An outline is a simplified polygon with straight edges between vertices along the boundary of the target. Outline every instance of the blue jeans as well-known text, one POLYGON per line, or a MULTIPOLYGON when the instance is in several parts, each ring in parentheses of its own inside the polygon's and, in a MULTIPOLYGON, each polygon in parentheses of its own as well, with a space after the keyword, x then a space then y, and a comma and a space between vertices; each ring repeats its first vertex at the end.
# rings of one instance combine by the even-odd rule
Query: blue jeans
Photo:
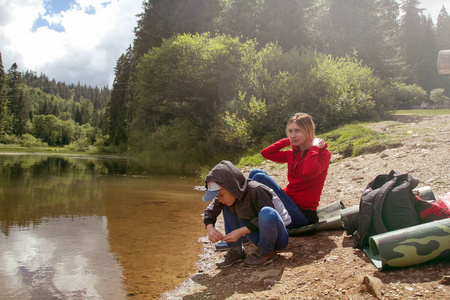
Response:
MULTIPOLYGON (((276 250, 281 250, 287 247, 289 240, 289 234, 280 216, 276 210, 271 207, 266 206, 261 209, 258 214, 258 225, 259 231, 250 233, 245 235, 251 242, 259 247, 264 254, 270 253, 276 250)), ((230 211, 228 206, 224 206, 223 211, 225 229, 226 235, 232 231, 250 224, 250 220, 239 218, 230 211)), ((242 237, 238 242, 227 242, 228 246, 233 247, 242 246, 242 237)))
POLYGON ((261 183, 267 186, 273 190, 277 195, 283 203, 290 216, 291 216, 292 222, 287 228, 297 228, 305 226, 310 223, 306 216, 302 213, 300 209, 297 205, 282 189, 267 173, 260 169, 252 169, 248 177, 253 180, 261 183))

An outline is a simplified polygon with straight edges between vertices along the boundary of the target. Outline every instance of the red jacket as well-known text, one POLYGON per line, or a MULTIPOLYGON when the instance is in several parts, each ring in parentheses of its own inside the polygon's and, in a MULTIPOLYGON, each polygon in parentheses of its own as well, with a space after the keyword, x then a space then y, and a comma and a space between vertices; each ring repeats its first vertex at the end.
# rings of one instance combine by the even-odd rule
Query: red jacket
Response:
POLYGON ((296 146, 292 146, 292 150, 280 151, 291 144, 287 137, 278 141, 261 151, 261 155, 265 158, 275 162, 288 164, 288 185, 283 189, 290 198, 302 209, 316 211, 319 205, 320 197, 326 177, 331 157, 331 153, 327 149, 327 143, 321 150, 318 146, 313 146, 302 154, 302 150, 296 151, 296 146))

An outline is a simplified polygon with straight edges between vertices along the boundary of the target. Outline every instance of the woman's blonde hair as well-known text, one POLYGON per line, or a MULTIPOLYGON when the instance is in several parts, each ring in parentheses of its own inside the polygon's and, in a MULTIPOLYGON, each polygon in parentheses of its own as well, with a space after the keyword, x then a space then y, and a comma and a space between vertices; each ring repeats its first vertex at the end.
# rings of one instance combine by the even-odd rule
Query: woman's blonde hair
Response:
POLYGON ((291 117, 288 122, 286 126, 286 134, 289 138, 288 126, 292 123, 296 123, 301 129, 308 139, 308 140, 312 141, 315 137, 315 125, 310 115, 306 113, 297 113, 291 117))

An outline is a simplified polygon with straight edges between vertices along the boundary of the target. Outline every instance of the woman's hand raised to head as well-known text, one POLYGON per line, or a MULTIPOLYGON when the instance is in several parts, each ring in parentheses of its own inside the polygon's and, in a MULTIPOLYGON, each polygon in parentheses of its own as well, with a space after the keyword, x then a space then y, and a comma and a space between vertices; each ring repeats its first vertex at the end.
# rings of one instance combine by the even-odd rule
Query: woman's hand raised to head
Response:
POLYGON ((316 146, 320 148, 320 149, 324 147, 325 145, 325 144, 324 140, 323 140, 319 138, 314 138, 312 146, 316 146))

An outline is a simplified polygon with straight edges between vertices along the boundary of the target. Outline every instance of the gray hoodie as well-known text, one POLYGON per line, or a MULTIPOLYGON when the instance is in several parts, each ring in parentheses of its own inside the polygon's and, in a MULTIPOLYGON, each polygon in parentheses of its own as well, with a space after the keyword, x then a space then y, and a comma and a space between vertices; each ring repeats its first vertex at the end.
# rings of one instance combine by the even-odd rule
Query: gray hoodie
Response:
MULTIPOLYGON (((262 184, 245 177, 242 172, 229 161, 223 160, 213 168, 207 176, 205 182, 213 181, 230 192, 237 200, 229 207, 230 211, 239 218, 250 220, 250 224, 246 226, 253 232, 258 231, 258 213, 263 207, 268 206, 276 209, 282 218, 286 226, 291 223, 291 219, 280 199, 276 195, 273 190, 262 184)), ((204 213, 204 219, 205 226, 209 224, 215 224, 218 217, 222 211, 224 204, 220 203, 216 197, 207 208, 204 213)))

